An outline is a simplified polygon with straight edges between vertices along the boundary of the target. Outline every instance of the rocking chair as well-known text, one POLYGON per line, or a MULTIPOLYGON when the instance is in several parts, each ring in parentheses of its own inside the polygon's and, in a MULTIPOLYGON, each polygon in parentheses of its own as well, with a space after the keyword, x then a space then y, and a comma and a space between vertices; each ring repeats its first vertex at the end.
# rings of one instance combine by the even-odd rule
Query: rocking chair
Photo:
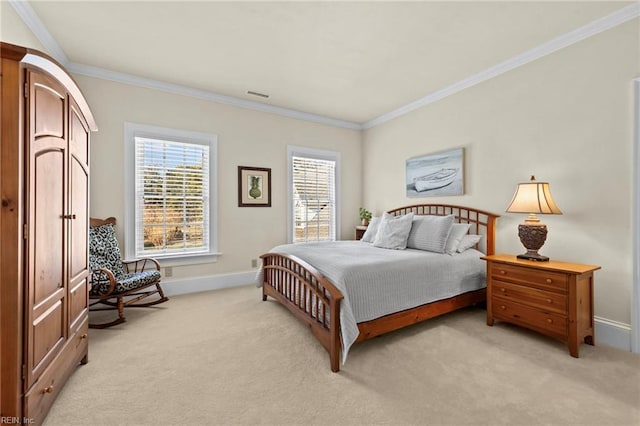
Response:
POLYGON ((112 217, 103 220, 91 218, 89 233, 89 262, 92 273, 89 295, 90 303, 90 311, 118 310, 118 318, 110 322, 97 324, 89 324, 89 328, 105 328, 125 322, 124 307, 147 307, 168 301, 160 285, 161 277, 159 263, 154 259, 146 258, 130 261, 122 261, 121 255, 114 228, 116 220, 112 217), (143 299, 156 294, 157 298, 149 302, 138 303, 143 299), (100 304, 108 307, 93 307, 100 304))

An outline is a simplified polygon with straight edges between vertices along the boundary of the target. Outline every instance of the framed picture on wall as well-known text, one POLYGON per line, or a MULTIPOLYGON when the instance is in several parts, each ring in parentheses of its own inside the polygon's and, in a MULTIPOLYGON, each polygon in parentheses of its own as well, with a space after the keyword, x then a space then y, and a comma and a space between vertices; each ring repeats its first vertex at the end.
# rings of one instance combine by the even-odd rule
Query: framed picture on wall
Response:
POLYGON ((406 197, 414 197, 445 196, 464 195, 464 149, 461 148, 449 150, 412 158, 406 160, 406 197))
POLYGON ((271 169, 254 167, 238 166, 238 207, 271 207, 271 169))

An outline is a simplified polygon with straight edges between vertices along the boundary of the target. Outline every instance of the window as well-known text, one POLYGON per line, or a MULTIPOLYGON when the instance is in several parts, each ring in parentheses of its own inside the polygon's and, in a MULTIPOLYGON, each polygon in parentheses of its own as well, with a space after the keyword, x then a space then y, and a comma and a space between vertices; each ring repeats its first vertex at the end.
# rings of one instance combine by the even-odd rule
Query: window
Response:
POLYGON ((152 257, 160 259, 209 255, 216 255, 215 198, 215 180, 216 136, 212 135, 126 123, 125 128, 127 151, 128 176, 126 180, 127 190, 127 215, 125 252, 127 257, 152 257))
POLYGON ((338 185, 337 172, 339 168, 339 153, 331 151, 323 151, 297 147, 288 147, 289 173, 289 242, 321 241, 333 241, 337 239, 338 220, 337 191, 338 185))

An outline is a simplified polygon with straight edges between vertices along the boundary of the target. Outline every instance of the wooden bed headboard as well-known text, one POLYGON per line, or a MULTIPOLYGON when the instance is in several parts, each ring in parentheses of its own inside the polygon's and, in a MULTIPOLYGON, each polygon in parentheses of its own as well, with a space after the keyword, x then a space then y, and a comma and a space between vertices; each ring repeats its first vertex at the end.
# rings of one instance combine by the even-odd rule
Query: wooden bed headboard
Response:
POLYGON ((395 216, 403 215, 412 212, 417 215, 436 215, 441 216, 454 215, 456 223, 467 223, 471 225, 469 232, 471 234, 483 235, 485 238, 477 245, 477 249, 488 255, 495 254, 495 224, 499 215, 468 207, 443 204, 421 204, 417 205, 412 205, 389 210, 388 213, 395 216))

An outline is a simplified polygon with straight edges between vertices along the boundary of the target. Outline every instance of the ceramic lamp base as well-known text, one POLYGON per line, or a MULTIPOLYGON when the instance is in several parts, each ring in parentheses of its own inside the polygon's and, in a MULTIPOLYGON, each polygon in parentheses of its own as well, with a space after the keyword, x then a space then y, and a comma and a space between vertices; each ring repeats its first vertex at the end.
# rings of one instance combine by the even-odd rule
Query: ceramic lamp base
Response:
POLYGON ((538 261, 549 261, 549 257, 543 256, 538 253, 538 250, 545 244, 547 233, 547 229, 546 225, 538 223, 539 224, 522 224, 518 226, 519 236, 522 244, 528 251, 524 254, 518 255, 517 258, 538 261))

